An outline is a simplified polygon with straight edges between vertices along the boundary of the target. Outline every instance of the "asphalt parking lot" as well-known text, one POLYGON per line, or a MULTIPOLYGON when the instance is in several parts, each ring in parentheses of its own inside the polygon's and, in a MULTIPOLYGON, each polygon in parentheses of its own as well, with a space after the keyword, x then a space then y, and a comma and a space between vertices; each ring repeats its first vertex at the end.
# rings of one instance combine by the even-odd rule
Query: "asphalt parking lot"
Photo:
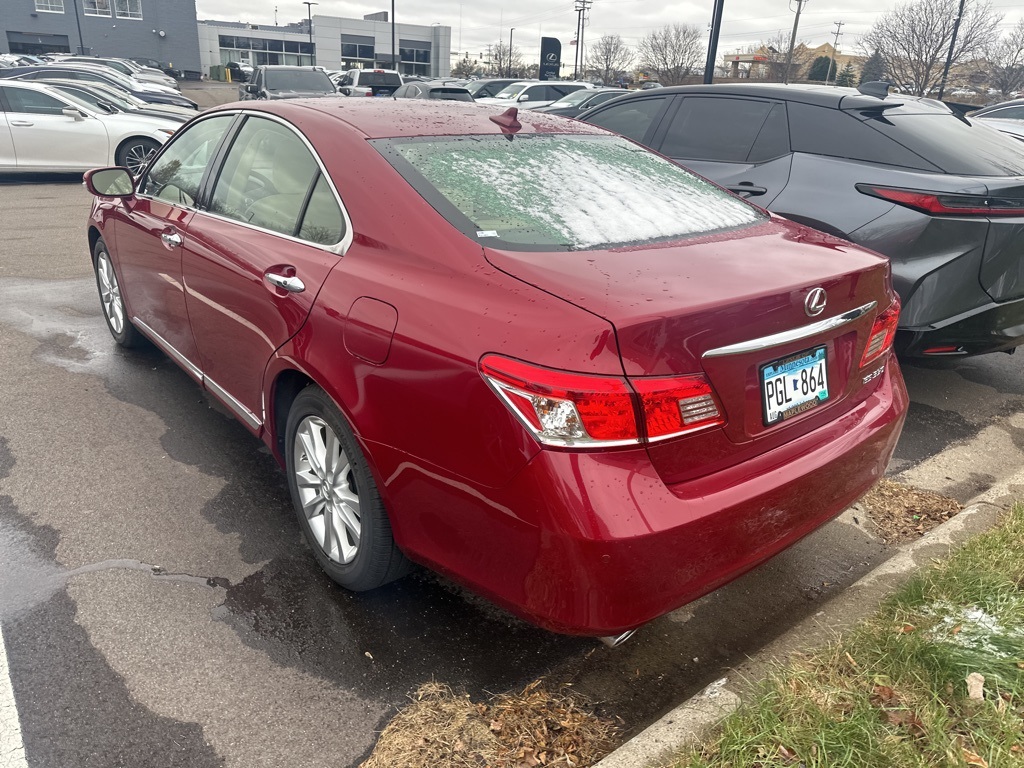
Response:
MULTIPOLYGON (((18 735, 31 768, 78 766, 356 766, 369 752, 381 727, 419 684, 435 679, 476 696, 521 686, 540 676, 571 682, 634 733, 799 621, 891 554, 855 509, 750 574, 707 597, 650 624, 619 650, 534 629, 432 574, 421 572, 373 593, 353 595, 336 588, 318 570, 300 536, 281 471, 256 441, 163 355, 154 350, 130 353, 115 346, 103 324, 83 233, 90 198, 74 178, 0 181, 0 503, 0 624, 14 706, 5 701, 0 667, 0 747, 18 735)), ((1020 494, 1007 480, 1019 466, 1024 445, 1024 356, 998 355, 903 366, 913 405, 890 474, 965 501, 985 491, 996 497, 1020 494)))

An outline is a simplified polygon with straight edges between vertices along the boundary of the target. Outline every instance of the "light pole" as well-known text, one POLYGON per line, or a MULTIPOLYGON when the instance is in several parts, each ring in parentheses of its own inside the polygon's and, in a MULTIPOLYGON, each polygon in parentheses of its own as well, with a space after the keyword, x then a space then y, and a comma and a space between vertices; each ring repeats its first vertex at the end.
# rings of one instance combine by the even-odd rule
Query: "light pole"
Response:
POLYGON ((79 40, 79 49, 78 51, 79 55, 85 55, 86 53, 83 40, 77 0, 73 0, 75 14, 79 40))
POLYGON ((508 54, 508 73, 507 75, 510 79, 512 76, 512 55, 513 37, 514 27, 510 27, 510 40, 508 54))
POLYGON ((303 0, 303 4, 307 4, 307 25, 313 65, 315 66, 316 60, 315 46, 313 40, 313 31, 311 17, 311 10, 312 6, 320 4, 317 2, 312 2, 312 0, 303 0))
POLYGON ((392 66, 396 72, 401 72, 396 54, 396 33, 395 10, 395 0, 391 0, 391 54, 392 66))

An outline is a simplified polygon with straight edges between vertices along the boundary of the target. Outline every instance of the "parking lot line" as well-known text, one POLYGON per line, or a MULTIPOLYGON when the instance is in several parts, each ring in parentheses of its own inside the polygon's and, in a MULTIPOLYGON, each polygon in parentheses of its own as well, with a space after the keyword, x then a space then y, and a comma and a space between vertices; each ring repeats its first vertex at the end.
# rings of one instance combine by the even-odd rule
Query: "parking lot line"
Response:
POLYGON ((22 739, 17 708, 8 667, 6 649, 3 638, 2 628, 0 628, 0 768, 27 768, 24 745, 22 739))

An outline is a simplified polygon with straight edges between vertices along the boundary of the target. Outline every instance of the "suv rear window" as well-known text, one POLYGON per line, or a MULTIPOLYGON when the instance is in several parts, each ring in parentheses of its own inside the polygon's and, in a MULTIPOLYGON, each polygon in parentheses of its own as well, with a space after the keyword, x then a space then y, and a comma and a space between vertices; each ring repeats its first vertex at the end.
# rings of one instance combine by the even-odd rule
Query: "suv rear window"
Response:
POLYGON ((327 93, 332 93, 336 90, 328 76, 320 70, 273 70, 267 69, 265 73, 265 85, 268 90, 283 91, 311 91, 327 93))
POLYGON ((513 138, 491 135, 377 140, 371 142, 424 198, 446 219, 465 234, 484 245, 515 250, 576 250, 644 243, 752 225, 763 220, 762 212, 659 156, 618 136, 530 135, 513 138))
POLYGON ((951 114, 902 114, 886 111, 883 118, 871 119, 867 124, 929 160, 947 173, 974 176, 1024 176, 1024 155, 1018 140, 989 128, 951 114))
POLYGON ((358 84, 361 86, 373 87, 374 86, 390 86, 397 87, 402 85, 401 79, 399 75, 395 73, 361 72, 358 76, 358 84))

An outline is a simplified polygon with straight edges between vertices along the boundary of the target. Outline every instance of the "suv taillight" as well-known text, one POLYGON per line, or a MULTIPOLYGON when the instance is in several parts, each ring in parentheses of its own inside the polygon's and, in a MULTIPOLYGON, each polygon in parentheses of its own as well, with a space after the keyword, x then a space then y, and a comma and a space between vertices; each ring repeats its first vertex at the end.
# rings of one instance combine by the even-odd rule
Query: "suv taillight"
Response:
POLYGON ((709 382, 701 374, 678 377, 646 377, 630 378, 591 375, 545 368, 497 355, 487 355, 481 360, 480 369, 489 385, 541 443, 554 446, 603 447, 634 445, 646 440, 653 441, 666 439, 724 423, 721 409, 709 382))
POLYGON ((892 304, 875 318, 861 361, 860 366, 864 367, 880 357, 892 347, 896 332, 899 318, 900 304, 899 299, 894 299, 892 304))

